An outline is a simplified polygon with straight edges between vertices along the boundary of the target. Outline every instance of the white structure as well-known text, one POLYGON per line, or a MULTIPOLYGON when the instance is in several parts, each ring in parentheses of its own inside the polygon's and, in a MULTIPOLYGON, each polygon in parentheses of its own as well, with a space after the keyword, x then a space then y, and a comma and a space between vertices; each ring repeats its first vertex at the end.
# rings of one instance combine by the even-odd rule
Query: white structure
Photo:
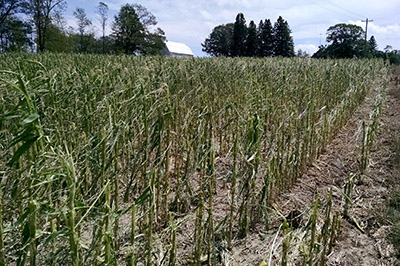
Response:
POLYGON ((163 53, 164 54, 168 56, 183 57, 194 57, 194 55, 190 47, 185 44, 181 43, 167 41, 166 44, 166 48, 163 53))

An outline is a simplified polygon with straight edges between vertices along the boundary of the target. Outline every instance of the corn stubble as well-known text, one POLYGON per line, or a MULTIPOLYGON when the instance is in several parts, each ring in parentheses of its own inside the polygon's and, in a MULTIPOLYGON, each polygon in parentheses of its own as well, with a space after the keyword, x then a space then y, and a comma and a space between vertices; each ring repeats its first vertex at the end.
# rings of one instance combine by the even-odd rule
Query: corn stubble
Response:
MULTIPOLYGON (((280 193, 292 185, 344 124, 374 83, 385 76, 386 69, 382 61, 278 59, 178 59, 174 58, 80 55, 37 55, 13 54, 0 56, 0 164, 1 168, 0 261, 2 265, 118 265, 125 262, 130 265, 220 264, 222 250, 233 248, 237 239, 247 237, 251 229, 260 223, 269 228, 269 206, 280 193), (185 241, 191 243, 192 250, 179 254, 185 241), (222 189, 229 190, 225 202, 220 194, 222 189), (225 204, 224 208, 217 207, 216 203, 225 204), (222 160, 229 163, 220 168, 222 160)), ((312 235, 304 255, 304 264, 309 264, 318 253, 322 264, 331 249, 339 218, 326 212, 323 232, 319 236, 315 230, 316 213, 310 220, 312 235), (315 251, 317 241, 327 244, 315 251)), ((285 223, 283 230, 288 236, 283 243, 283 265, 286 265, 292 236, 290 227, 285 223)))

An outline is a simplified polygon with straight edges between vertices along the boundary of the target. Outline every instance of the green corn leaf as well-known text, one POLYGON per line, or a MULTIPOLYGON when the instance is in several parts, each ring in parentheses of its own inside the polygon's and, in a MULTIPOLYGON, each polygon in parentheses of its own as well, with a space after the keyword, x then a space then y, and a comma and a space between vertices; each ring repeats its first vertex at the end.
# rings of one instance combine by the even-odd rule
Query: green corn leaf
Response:
POLYGON ((38 136, 34 136, 36 137, 31 138, 26 141, 25 142, 22 146, 20 146, 17 150, 13 155, 13 156, 10 161, 9 161, 7 165, 10 166, 12 166, 14 162, 18 161, 19 158, 27 151, 28 151, 31 146, 37 141, 39 137, 38 136))
POLYGON ((27 124, 29 124, 39 119, 40 116, 36 113, 32 113, 34 114, 31 114, 22 121, 21 124, 23 126, 27 124))
POLYGON ((52 233, 46 238, 44 242, 44 246, 45 246, 49 243, 54 241, 57 238, 61 236, 67 235, 68 231, 68 229, 64 228, 66 229, 59 230, 61 231, 56 231, 52 233))
POLYGON ((150 196, 150 186, 146 187, 142 193, 135 201, 135 205, 142 205, 150 196))

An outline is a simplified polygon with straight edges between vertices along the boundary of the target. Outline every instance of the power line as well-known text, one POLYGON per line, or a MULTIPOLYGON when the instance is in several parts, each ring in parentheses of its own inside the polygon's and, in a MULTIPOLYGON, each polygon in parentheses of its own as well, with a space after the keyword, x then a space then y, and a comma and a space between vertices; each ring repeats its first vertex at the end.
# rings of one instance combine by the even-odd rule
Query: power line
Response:
POLYGON ((334 3, 329 0, 326 1, 328 2, 332 5, 347 12, 360 17, 361 18, 367 17, 365 16, 360 14, 345 8, 338 5, 334 3))
MULTIPOLYGON (((320 3, 309 0, 306 0, 309 2, 320 7, 338 15, 343 16, 349 19, 354 19, 354 17, 347 14, 342 13, 328 7, 320 4, 320 3)), ((336 6, 344 10, 346 9, 340 7, 336 5, 333 6, 336 6)), ((359 14, 353 13, 356 14, 358 18, 361 15, 359 14)), ((364 17, 366 16, 362 16, 360 17, 364 17)), ((330 3, 332 4, 331 1, 330 3)))

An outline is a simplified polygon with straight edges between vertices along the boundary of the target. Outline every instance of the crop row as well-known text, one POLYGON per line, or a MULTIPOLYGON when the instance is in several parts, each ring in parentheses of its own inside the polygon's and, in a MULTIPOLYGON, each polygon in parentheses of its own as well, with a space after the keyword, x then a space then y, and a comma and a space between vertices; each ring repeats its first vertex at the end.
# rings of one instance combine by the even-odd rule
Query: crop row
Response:
POLYGON ((180 59, 176 58, 78 55, 37 55, 14 54, 0 56, 0 173, 1 177, 0 262, 36 265, 113 265, 125 260, 131 265, 201 263, 216 264, 222 243, 230 250, 237 239, 245 238, 254 226, 261 224, 269 228, 269 207, 274 198, 301 178, 306 166, 316 158, 361 102, 370 88, 386 79, 387 70, 382 61, 287 59, 180 59), (185 243, 191 243, 190 248, 185 248, 185 243))

